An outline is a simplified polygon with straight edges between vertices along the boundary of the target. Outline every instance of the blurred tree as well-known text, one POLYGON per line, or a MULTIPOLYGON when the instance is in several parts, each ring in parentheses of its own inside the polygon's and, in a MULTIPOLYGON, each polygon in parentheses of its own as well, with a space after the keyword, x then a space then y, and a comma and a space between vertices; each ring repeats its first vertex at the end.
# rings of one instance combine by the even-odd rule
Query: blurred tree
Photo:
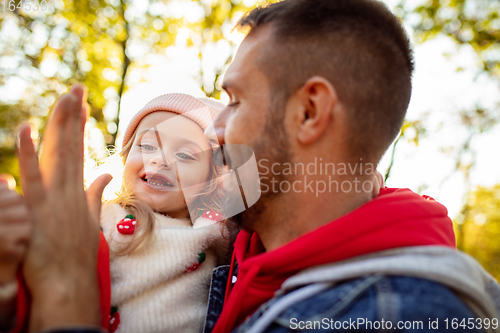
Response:
POLYGON ((29 116, 26 106, 20 104, 10 108, 9 106, 0 104, 0 173, 7 173, 13 175, 16 179, 17 184, 19 184, 19 168, 15 154, 15 129, 21 121, 28 118, 29 116))
MULTIPOLYGON (((478 0, 423 0, 415 7, 408 7, 416 3, 412 1, 401 0, 394 10, 395 14, 411 27, 416 44, 421 44, 435 37, 444 35, 450 37, 459 45, 470 45, 476 52, 482 64, 479 70, 486 73, 500 84, 500 1, 478 0)), ((470 154, 470 142, 473 137, 487 131, 500 122, 500 105, 493 109, 485 109, 478 105, 475 109, 461 110, 456 111, 462 124, 469 132, 469 136, 455 152, 456 160, 456 171, 463 171, 467 177, 474 162, 469 161, 463 162, 462 157, 470 154)), ((417 136, 426 135, 420 126, 411 131, 417 133, 417 136)), ((395 165, 393 158, 391 164, 386 173, 386 180, 389 176, 391 168, 395 165)), ((413 127, 411 123, 407 127, 402 129, 409 129, 413 127)), ((399 136, 393 149, 395 149, 399 140, 399 136)), ((422 125, 419 121, 413 124, 422 125)), ((463 70, 457 67, 457 71, 463 70)))
MULTIPOLYGON (((83 82, 89 89, 89 102, 91 106, 92 124, 100 130, 108 147, 115 144, 119 122, 121 98, 129 87, 127 83, 128 74, 132 71, 144 73, 148 66, 146 59, 149 55, 163 53, 169 46, 176 45, 178 32, 181 28, 188 29, 187 43, 198 50, 201 64, 205 49, 223 38, 233 25, 233 20, 248 9, 240 0, 215 0, 192 1, 186 0, 150 0, 146 2, 131 0, 46 0, 48 6, 44 10, 18 6, 20 0, 15 0, 16 8, 12 11, 0 11, 0 83, 3 87, 4 94, 0 94, 0 172, 13 172, 17 178, 13 145, 14 129, 21 121, 28 120, 36 125, 42 134, 49 109, 59 95, 67 90, 70 85, 76 82, 83 82)), ((217 81, 225 67, 209 68, 205 64, 200 72, 198 80, 208 96, 219 97, 220 91, 217 81)))
POLYGON ((428 0, 422 5, 416 8, 415 13, 420 14, 420 20, 415 26, 415 30, 417 41, 421 43, 439 34, 443 34, 452 38, 459 43, 471 45, 478 54, 482 62, 484 70, 498 79, 500 79, 500 56, 498 53, 500 50, 500 1, 480 0, 428 0))
MULTIPOLYGON (((467 130, 468 136, 458 147, 455 152, 456 159, 455 170, 461 172, 464 176, 466 192, 462 209, 459 215, 455 220, 458 247, 474 256, 484 267, 498 279, 500 279, 500 246, 498 242, 500 234, 500 185, 490 188, 479 187, 475 190, 471 190, 470 174, 476 163, 476 153, 471 147, 471 143, 474 138, 488 131, 500 122, 500 105, 490 109, 486 109, 478 105, 474 108, 466 110, 462 109, 456 113, 462 126, 467 130)), ((454 40, 458 46, 471 46, 476 53, 480 62, 478 73, 484 73, 498 82, 500 89, 500 1, 480 0, 427 0, 409 13, 404 11, 405 0, 398 6, 397 13, 405 18, 411 15, 418 18, 413 25, 415 41, 420 44, 439 35, 445 35, 454 40)), ((451 174, 440 183, 447 182, 451 174)))
POLYGON ((425 135, 426 131, 422 123, 422 119, 418 120, 413 120, 415 121, 405 120, 399 135, 396 139, 392 147, 391 156, 391 160, 390 164, 387 169, 384 178, 384 182, 387 182, 387 180, 390 176, 391 172, 395 162, 395 152, 398 144, 401 139, 405 140, 414 144, 418 146, 420 138, 425 135))
POLYGON ((476 258, 496 279, 500 281, 500 244, 497 239, 500 239, 500 184, 490 188, 479 187, 468 195, 467 201, 462 210, 460 215, 455 219, 456 224, 457 242, 458 248, 470 254, 476 258))
MULTIPOLYGON (((414 14, 420 14, 420 20, 414 25, 416 42, 421 43, 438 35, 445 35, 452 38, 460 45, 469 45, 475 50, 482 65, 481 71, 485 73, 498 82, 500 89, 500 1, 478 0, 427 0, 424 4, 416 8, 414 14)), ((460 110, 458 114, 462 123, 469 131, 469 137, 464 143, 458 155, 457 170, 463 167, 460 159, 464 152, 468 152, 471 138, 487 131, 500 122, 500 104, 493 109, 485 109, 479 106, 469 110, 460 110)), ((458 72, 462 68, 457 68, 458 72)))

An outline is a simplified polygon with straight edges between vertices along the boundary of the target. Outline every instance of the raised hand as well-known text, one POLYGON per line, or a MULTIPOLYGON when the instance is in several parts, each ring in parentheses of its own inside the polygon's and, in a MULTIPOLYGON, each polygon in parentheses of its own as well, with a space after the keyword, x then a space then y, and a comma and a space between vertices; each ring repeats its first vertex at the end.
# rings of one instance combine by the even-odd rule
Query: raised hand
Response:
POLYGON ((67 326, 82 325, 100 325, 99 296, 96 267, 99 240, 98 209, 91 213, 88 206, 99 207, 103 189, 111 179, 111 175, 103 175, 96 180, 86 195, 83 184, 84 129, 87 116, 86 95, 84 86, 78 85, 72 87, 70 92, 61 97, 56 106, 46 127, 43 143, 43 153, 39 163, 30 134, 30 126, 21 127, 19 156, 23 189, 33 222, 33 234, 24 265, 25 280, 33 296, 32 312, 30 320, 30 331, 36 331, 67 326), (87 195, 92 202, 88 202, 87 195))

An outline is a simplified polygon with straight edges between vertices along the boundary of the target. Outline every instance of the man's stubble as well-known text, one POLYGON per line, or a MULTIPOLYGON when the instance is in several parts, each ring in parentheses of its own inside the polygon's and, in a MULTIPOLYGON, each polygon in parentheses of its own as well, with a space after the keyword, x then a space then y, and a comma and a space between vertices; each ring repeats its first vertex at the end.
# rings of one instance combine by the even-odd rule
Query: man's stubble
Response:
POLYGON ((271 101, 271 105, 267 113, 267 117, 264 129, 258 139, 254 141, 252 145, 257 161, 263 159, 267 159, 271 165, 279 166, 274 168, 276 175, 272 174, 263 174, 259 169, 259 174, 263 176, 260 181, 261 183, 261 188, 267 188, 267 191, 262 191, 260 197, 256 203, 244 211, 231 218, 231 220, 241 227, 250 230, 255 230, 259 222, 265 220, 264 214, 269 214, 272 210, 275 201, 279 199, 284 194, 277 191, 272 191, 272 181, 280 183, 287 180, 287 176, 283 174, 284 163, 289 163, 291 160, 291 153, 289 147, 289 143, 284 121, 285 111, 286 105, 283 100, 277 98, 271 101))

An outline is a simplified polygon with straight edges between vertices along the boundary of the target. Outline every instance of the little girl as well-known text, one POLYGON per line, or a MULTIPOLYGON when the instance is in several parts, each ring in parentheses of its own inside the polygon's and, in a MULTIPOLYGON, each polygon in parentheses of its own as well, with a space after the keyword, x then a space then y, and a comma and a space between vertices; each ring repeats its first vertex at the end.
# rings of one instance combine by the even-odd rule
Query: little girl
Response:
POLYGON ((222 220, 221 208, 222 194, 220 178, 222 169, 214 163, 213 148, 204 136, 204 131, 224 105, 211 100, 199 99, 183 94, 167 94, 154 99, 136 114, 127 127, 123 141, 123 148, 119 155, 123 162, 123 177, 121 187, 115 200, 104 202, 101 214, 101 228, 110 248, 111 304, 110 331, 135 333, 144 332, 201 332, 206 314, 209 284, 213 268, 227 259, 228 233, 223 223, 215 223, 222 220))

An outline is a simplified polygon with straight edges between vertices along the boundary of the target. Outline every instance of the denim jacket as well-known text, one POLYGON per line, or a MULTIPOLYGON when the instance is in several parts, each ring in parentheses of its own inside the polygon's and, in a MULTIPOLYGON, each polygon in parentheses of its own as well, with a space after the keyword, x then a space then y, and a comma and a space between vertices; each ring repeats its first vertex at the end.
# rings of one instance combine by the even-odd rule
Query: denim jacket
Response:
MULTIPOLYGON (((457 331, 451 328, 452 320, 456 319, 460 323, 464 318, 466 323, 469 318, 477 318, 454 293, 441 284, 429 280, 402 276, 370 275, 332 286, 328 285, 314 285, 316 294, 310 296, 311 290, 305 292, 309 297, 300 300, 285 309, 274 317, 267 327, 258 326, 259 320, 272 309, 284 300, 286 296, 276 297, 264 305, 233 332, 237 333, 244 332, 271 332, 275 333, 294 332, 298 330, 305 330, 313 332, 336 331, 353 331, 357 330, 368 332, 388 331, 411 332, 435 332, 438 326, 440 332, 457 331), (446 319, 448 319, 448 329, 446 329, 446 319), (432 323, 438 323, 431 328, 432 323)), ((296 295, 308 287, 302 287, 289 296, 296 295)), ((474 326, 469 332, 483 332, 474 326)))
MULTIPOLYGON (((232 332, 237 333, 311 331, 347 331, 356 330, 369 332, 384 331, 415 332, 461 332, 500 332, 500 288, 497 282, 470 257, 458 251, 436 246, 402 248, 377 253, 311 269, 286 280, 273 298, 264 304, 232 332)), ((229 272, 229 266, 214 269, 204 333, 210 333, 222 310, 224 295, 229 272)), ((238 278, 232 277, 233 282, 238 278)))

